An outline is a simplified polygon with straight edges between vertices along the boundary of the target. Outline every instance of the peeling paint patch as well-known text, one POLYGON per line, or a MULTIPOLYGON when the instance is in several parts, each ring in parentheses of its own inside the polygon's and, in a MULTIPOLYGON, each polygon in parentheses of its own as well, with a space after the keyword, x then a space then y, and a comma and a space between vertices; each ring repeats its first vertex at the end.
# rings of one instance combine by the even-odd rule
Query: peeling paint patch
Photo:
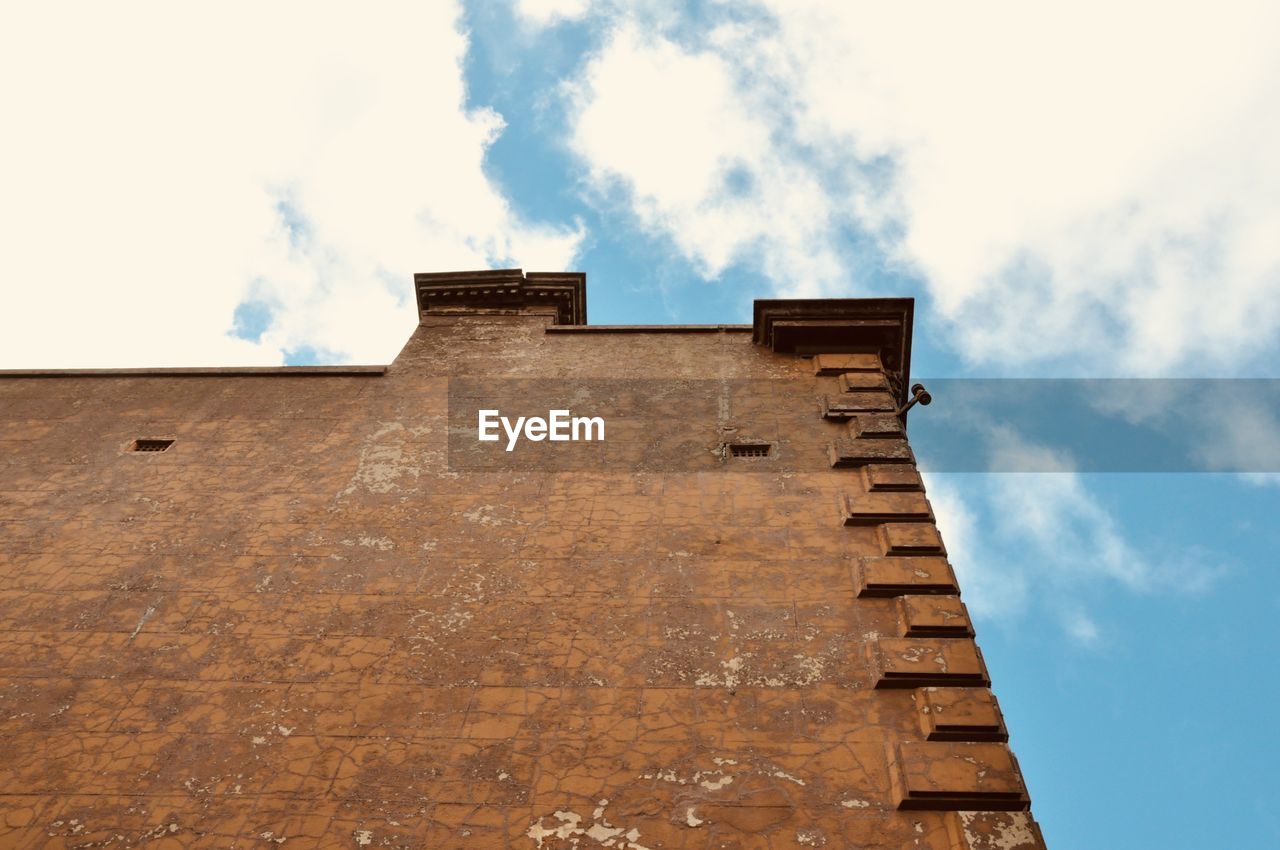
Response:
POLYGON ((696 685, 732 688, 737 687, 740 681, 740 674, 744 664, 744 658, 739 655, 721 663, 724 673, 719 675, 705 672, 701 673, 696 681, 696 685))
POLYGON ((408 429, 400 422, 384 423, 366 439, 360 448, 357 469, 349 483, 337 496, 338 501, 360 491, 376 494, 385 494, 401 489, 401 479, 411 479, 415 484, 421 472, 417 462, 405 448, 406 438, 410 436, 418 437, 427 433, 429 429, 425 428, 408 429))
POLYGON ((707 790, 720 790, 733 782, 734 777, 719 770, 698 771, 688 778, 682 777, 673 770, 668 769, 659 772, 641 774, 639 778, 644 779, 656 779, 677 785, 698 785, 707 790))
POLYGON ((470 522, 484 526, 499 526, 509 524, 513 521, 497 514, 501 507, 490 505, 482 505, 473 510, 462 513, 462 517, 470 522))
POLYGON ((808 846, 824 846, 827 842, 825 835, 819 830, 815 828, 798 830, 796 834, 796 842, 801 845, 808 846))
POLYGON ((789 781, 801 786, 807 784, 802 780, 783 771, 775 769, 770 774, 771 776, 789 781))
POLYGON ((150 617, 156 612, 156 605, 149 605, 144 611, 134 629, 127 640, 131 642, 136 637, 150 617))
POLYGON ((393 540, 387 537, 383 537, 361 536, 355 540, 345 539, 340 542, 344 545, 352 547, 357 546, 373 549, 380 551, 389 551, 395 548, 395 544, 393 540))
POLYGON ((958 813, 968 846, 986 846, 994 850, 1017 850, 1024 847, 1037 846, 1037 840, 1029 822, 1030 818, 1026 813, 1018 812, 1010 813, 997 824, 993 825, 994 832, 979 834, 973 830, 974 820, 983 813, 962 811, 958 813))
POLYGON ((708 779, 701 779, 702 773, 695 774, 695 781, 702 787, 708 790, 719 790, 727 786, 733 782, 733 776, 729 775, 722 775, 718 778, 714 780, 708 779))
POLYGON ((541 817, 529 827, 525 834, 537 842, 537 847, 541 848, 546 839, 553 838, 569 841, 572 846, 578 846, 583 836, 602 846, 622 850, 651 850, 639 843, 640 833, 636 828, 615 827, 604 815, 609 800, 603 798, 593 812, 591 826, 582 827, 583 817, 575 812, 557 810, 550 816, 560 823, 544 826, 545 817, 541 817))

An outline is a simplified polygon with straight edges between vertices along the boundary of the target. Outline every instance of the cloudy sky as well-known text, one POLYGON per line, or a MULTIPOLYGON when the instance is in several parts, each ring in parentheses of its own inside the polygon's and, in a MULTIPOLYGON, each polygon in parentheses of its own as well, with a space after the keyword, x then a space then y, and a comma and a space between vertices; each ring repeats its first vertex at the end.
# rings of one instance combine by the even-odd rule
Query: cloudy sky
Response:
MULTIPOLYGON (((919 298, 915 374, 938 377, 1280 377, 1280 6, 1263 3, 902 4, 765 0, 676 4, 640 0, 498 0, 366 6, 359 13, 320 4, 221 4, 199 12, 169 4, 10 4, 0 17, 0 368, 389 362, 413 326, 412 272, 506 266, 588 272, 593 323, 748 322, 752 297, 910 295, 919 298)), ((929 484, 1051 846, 1079 848, 1257 846, 1280 842, 1280 823, 1269 778, 1280 752, 1267 712, 1280 697, 1270 624, 1280 616, 1275 577, 1280 489, 1274 476, 1076 474, 1070 457, 1055 474, 933 475, 929 484)), ((1206 424, 1205 445, 1223 439, 1206 424)))

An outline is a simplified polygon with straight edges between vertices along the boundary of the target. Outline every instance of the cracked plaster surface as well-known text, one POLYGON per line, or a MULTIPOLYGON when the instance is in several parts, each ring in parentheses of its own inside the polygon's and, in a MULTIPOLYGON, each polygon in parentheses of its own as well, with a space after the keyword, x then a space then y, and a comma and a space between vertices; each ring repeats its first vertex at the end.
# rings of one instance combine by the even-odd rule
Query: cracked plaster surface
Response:
MULTIPOLYGON (((897 582, 948 580, 934 557, 863 567, 885 553, 873 528, 843 526, 839 499, 864 485, 857 471, 829 468, 824 450, 835 426, 816 417, 815 395, 838 392, 835 378, 814 378, 805 360, 773 355, 741 334, 585 338, 544 334, 540 318, 508 318, 424 324, 384 378, 67 379, 54 382, 0 381, 0 522, 0 729, 8 756, 0 765, 0 847, 581 847, 648 848, 833 846, 949 850, 1022 850, 1038 846, 1034 822, 1021 813, 899 812, 884 742, 920 740, 920 716, 909 691, 879 691, 870 645, 902 635, 896 599, 857 596, 867 575, 897 582), (514 376, 688 379, 660 412, 673 430, 697 431, 688 411, 710 409, 709 436, 758 432, 812 466, 735 471, 464 473, 447 464, 447 374, 514 376), (705 378, 768 379, 769 393, 695 398, 705 378), (172 450, 140 459, 120 450, 141 432, 175 435, 172 450)), ((901 664, 953 668, 967 657, 923 643, 894 647, 901 664)), ((653 435, 621 427, 620 458, 653 435)))

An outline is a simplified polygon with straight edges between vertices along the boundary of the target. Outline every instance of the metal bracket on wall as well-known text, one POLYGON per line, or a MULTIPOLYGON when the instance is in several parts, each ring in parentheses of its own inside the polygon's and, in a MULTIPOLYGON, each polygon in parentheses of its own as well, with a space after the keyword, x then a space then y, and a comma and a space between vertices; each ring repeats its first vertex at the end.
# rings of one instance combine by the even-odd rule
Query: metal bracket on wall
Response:
POLYGON ((932 401, 932 397, 923 385, 916 383, 911 388, 911 399, 905 404, 895 411, 896 415, 902 416, 917 403, 927 407, 932 401))

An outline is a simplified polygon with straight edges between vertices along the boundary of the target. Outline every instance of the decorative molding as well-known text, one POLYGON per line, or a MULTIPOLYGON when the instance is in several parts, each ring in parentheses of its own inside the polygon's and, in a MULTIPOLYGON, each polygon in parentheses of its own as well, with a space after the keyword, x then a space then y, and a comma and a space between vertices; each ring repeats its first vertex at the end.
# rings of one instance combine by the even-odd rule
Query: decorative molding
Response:
POLYGON ((414 281, 420 317, 428 315, 469 313, 521 315, 544 313, 554 314, 555 325, 586 325, 586 277, 584 273, 567 272, 563 273, 525 272, 519 269, 506 269, 414 274, 414 281))
POLYGON ((548 325, 544 331, 549 334, 616 334, 620 333, 631 334, 660 333, 687 334, 698 333, 751 333, 752 325, 723 324, 707 325, 548 325))
POLYGON ((875 299, 782 299, 758 300, 754 302, 753 340, 776 352, 802 355, 871 353, 878 354, 899 404, 906 403, 909 380, 914 298, 879 298, 875 299))

